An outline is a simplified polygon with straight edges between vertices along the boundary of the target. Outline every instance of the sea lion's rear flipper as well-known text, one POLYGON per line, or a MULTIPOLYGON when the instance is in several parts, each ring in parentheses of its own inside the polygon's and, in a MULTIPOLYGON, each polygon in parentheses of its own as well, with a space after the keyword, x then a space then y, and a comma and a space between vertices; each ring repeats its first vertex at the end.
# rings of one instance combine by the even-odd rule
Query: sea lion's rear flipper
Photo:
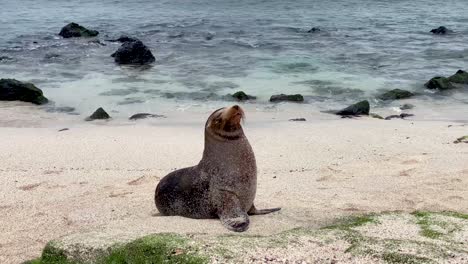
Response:
POLYGON ((281 210, 281 208, 277 208, 263 209, 256 209, 255 205, 252 205, 252 206, 248 212, 248 215, 262 215, 267 214, 281 210))
POLYGON ((240 202, 237 196, 233 193, 229 191, 220 191, 221 199, 218 208, 218 215, 223 225, 228 229, 232 231, 238 232, 242 232, 247 230, 250 222, 247 213, 243 211, 240 205, 240 202))

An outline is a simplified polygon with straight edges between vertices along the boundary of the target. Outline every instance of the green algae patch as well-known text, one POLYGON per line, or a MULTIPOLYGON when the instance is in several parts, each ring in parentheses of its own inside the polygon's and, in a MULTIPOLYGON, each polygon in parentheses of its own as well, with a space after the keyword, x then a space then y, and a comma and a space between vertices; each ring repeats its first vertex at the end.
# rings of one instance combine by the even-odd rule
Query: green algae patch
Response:
POLYGON ((57 245, 50 243, 46 246, 40 258, 25 263, 29 264, 82 264, 86 263, 107 264, 147 263, 166 263, 170 264, 174 263, 201 264, 209 262, 207 258, 198 253, 196 245, 192 245, 185 237, 173 234, 158 234, 144 237, 122 245, 115 245, 106 251, 104 251, 99 255, 92 259, 70 257, 74 255, 61 248, 57 245))
POLYGON ((390 253, 385 253, 382 255, 382 259, 386 261, 388 263, 399 263, 412 264, 433 263, 435 262, 429 259, 423 257, 419 257, 408 254, 396 253, 392 252, 390 253))
MULTIPOLYGON (((461 213, 457 212, 453 212, 445 211, 440 213, 443 215, 444 215, 457 218, 461 219, 468 220, 468 214, 461 213)), ((468 136, 467 137, 468 139, 468 136)))
POLYGON ((160 235, 154 235, 138 239, 123 246, 112 249, 110 254, 102 259, 99 263, 106 264, 144 263, 177 263, 198 264, 207 263, 207 259, 204 257, 197 254, 194 249, 187 245, 187 240, 179 236, 170 234, 162 234, 160 235))
POLYGON ((437 239, 444 235, 444 234, 440 232, 435 230, 431 227, 434 223, 431 219, 431 213, 427 212, 419 211, 417 211, 412 214, 417 218, 417 224, 420 226, 421 230, 421 235, 425 237, 433 239, 437 239))
POLYGON ((374 215, 362 215, 358 216, 353 216, 345 218, 343 218, 339 220, 334 224, 327 226, 321 229, 334 229, 347 230, 365 225, 371 223, 376 223, 376 221, 374 215))

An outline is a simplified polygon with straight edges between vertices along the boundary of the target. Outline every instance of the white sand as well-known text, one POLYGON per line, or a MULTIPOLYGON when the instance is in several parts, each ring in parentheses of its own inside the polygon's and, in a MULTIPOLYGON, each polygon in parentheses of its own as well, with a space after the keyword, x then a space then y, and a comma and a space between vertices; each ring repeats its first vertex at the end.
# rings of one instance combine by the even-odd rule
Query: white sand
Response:
MULTIPOLYGON (((162 217, 157 215, 153 200, 154 189, 160 179, 172 170, 196 164, 200 160, 203 147, 203 124, 208 114, 173 113, 166 119, 135 122, 116 120, 91 124, 77 121, 72 118, 57 120, 56 116, 43 114, 33 117, 21 114, 8 116, 2 121, 0 131, 0 263, 14 263, 38 257, 47 241, 69 234, 103 230, 110 232, 147 234, 161 232, 202 233, 228 233, 217 220, 196 220, 179 217, 162 217), (57 132, 62 127, 69 127, 69 131, 57 132)), ((334 218, 355 213, 401 210, 450 210, 468 213, 468 144, 453 144, 454 139, 468 134, 468 126, 451 122, 398 120, 386 121, 368 118, 353 120, 336 118, 327 114, 260 113, 247 110, 247 121, 245 131, 255 151, 259 170, 256 204, 258 208, 283 207, 279 213, 263 216, 253 216, 248 234, 273 234, 296 227, 324 225, 334 218), (308 122, 288 122, 287 118, 306 117, 308 122)), ((8 110, 0 109, 0 115, 8 110)))

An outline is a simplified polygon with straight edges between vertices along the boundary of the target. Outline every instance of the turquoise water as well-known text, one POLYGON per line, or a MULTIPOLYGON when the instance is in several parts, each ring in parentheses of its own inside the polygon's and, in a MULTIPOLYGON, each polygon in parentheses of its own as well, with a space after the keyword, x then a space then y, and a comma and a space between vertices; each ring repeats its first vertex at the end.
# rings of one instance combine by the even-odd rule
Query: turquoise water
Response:
POLYGON ((267 100, 275 93, 301 93, 305 95, 307 103, 302 106, 305 110, 323 110, 342 107, 361 99, 370 99, 374 109, 397 107, 400 102, 384 105, 372 98, 381 91, 396 88, 411 90, 422 94, 411 103, 431 110, 426 118, 437 117, 460 119, 459 112, 468 112, 468 95, 465 89, 444 96, 436 95, 424 89, 423 83, 435 75, 451 75, 459 69, 468 70, 468 7, 465 0, 455 0, 436 5, 430 0, 402 1, 354 0, 318 1, 301 0, 287 1, 231 1, 207 0, 191 1, 115 0, 111 1, 3 0, 0 18, 0 56, 7 56, 13 59, 0 62, 0 76, 34 82, 58 106, 70 106, 85 114, 101 106, 124 115, 137 111, 166 112, 174 110, 195 111, 225 104, 224 95, 241 90, 258 97, 255 105, 258 109, 287 108, 288 104, 273 107, 267 100), (152 50, 157 61, 149 70, 116 66, 110 56, 120 45, 106 40, 125 34, 139 38, 152 50), (100 31, 99 39, 104 46, 87 39, 60 39, 57 34, 63 26, 72 21, 100 31), (445 36, 430 35, 429 30, 444 24, 456 33, 445 36), (312 27, 320 27, 319 33, 306 33, 312 27))

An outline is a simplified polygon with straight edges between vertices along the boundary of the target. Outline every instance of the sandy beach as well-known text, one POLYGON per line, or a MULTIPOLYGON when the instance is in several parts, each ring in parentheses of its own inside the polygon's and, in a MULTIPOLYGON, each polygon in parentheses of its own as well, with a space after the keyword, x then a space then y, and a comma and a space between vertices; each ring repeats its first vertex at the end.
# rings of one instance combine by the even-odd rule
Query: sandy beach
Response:
MULTIPOLYGON (((17 263, 38 257, 47 242, 67 235, 98 231, 109 234, 118 233, 136 237, 154 233, 171 232, 186 234, 229 234, 217 220, 196 220, 179 217, 159 217, 153 201, 154 189, 160 179, 173 170, 195 164, 200 160, 203 147, 203 125, 208 113, 175 113, 167 118, 133 122, 122 120, 86 123, 73 120, 57 120, 55 115, 30 117, 19 115, 6 115, 7 108, 2 108, 5 119, 0 130, 0 216, 0 263, 17 263), (13 121, 21 118, 21 127, 13 121)), ((299 116, 291 112, 270 113, 253 111, 247 111, 247 119, 244 128, 256 155, 258 167, 258 186, 256 202, 258 208, 283 207, 280 212, 269 215, 252 217, 250 229, 242 235, 269 235, 299 227, 321 227, 340 217, 353 214, 394 211, 412 212, 418 210, 468 212, 468 144, 453 144, 455 139, 468 134, 468 126, 463 123, 434 121, 396 120, 387 121, 370 118, 344 119, 325 114, 313 113, 299 116), (307 122, 289 122, 293 117, 306 117, 307 122)))

